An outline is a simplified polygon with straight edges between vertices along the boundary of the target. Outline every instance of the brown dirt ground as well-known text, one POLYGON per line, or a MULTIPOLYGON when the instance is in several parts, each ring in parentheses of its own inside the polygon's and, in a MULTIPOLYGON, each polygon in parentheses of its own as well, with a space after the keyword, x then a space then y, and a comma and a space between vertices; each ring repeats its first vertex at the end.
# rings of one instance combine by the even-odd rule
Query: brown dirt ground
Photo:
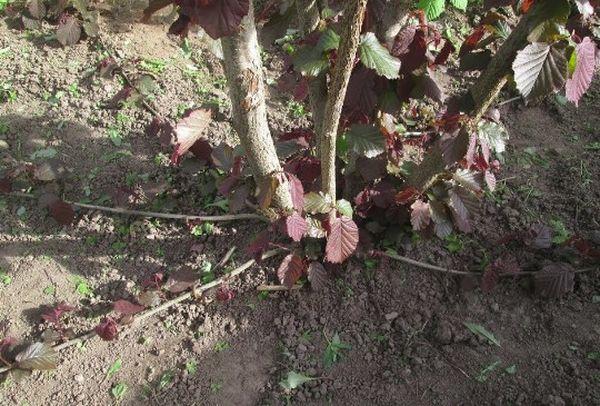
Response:
MULTIPOLYGON (((118 382, 128 385, 121 404, 186 405, 340 404, 437 404, 600 405, 600 360, 588 356, 600 350, 600 280, 597 274, 578 274, 574 292, 561 300, 542 300, 533 295, 529 279, 505 280, 492 295, 468 287, 466 281, 384 261, 373 270, 356 260, 335 274, 326 292, 295 291, 259 297, 254 290, 259 283, 274 283, 274 263, 261 264, 231 283, 239 296, 227 304, 190 303, 170 310, 122 334, 116 342, 94 340, 61 352, 58 370, 38 373, 18 384, 10 381, 0 386, 0 404, 31 405, 102 405, 116 403, 110 391, 118 382), (322 365, 327 341, 336 332, 349 347, 329 370, 322 365), (323 377, 287 394, 278 384, 289 370, 323 377), (481 323, 500 340, 499 348, 469 333, 463 322, 481 323), (115 359, 122 359, 122 369, 110 378, 105 374, 115 359), (197 362, 197 372, 191 375, 184 366, 191 361, 197 362), (498 360, 497 367, 481 380, 483 370, 498 360), (514 364, 513 375, 505 370, 514 364)), ((63 50, 39 35, 28 36, 8 28, 4 22, 0 24, 0 48, 9 50, 0 62, 0 81, 10 81, 17 92, 16 102, 0 104, 2 155, 28 159, 34 151, 52 146, 70 174, 63 193, 71 199, 98 201, 129 181, 146 196, 137 205, 176 212, 194 212, 196 202, 202 201, 204 178, 195 174, 191 159, 179 169, 169 168, 157 153, 166 150, 143 132, 151 116, 141 109, 127 108, 118 123, 115 112, 101 107, 119 88, 116 80, 97 79, 93 72, 102 52, 87 41, 63 50), (124 144, 115 148, 106 132, 116 125, 124 136, 124 144), (152 201, 152 190, 163 187, 168 191, 152 201), (118 150, 129 151, 130 156, 115 156, 118 150), (77 83, 77 91, 67 89, 77 83)), ((113 300, 134 295, 141 280, 154 272, 218 261, 231 246, 243 247, 259 229, 256 224, 219 225, 214 236, 195 238, 183 224, 80 212, 76 225, 61 229, 30 201, 0 198, 0 267, 13 281, 0 289, 0 319, 10 319, 10 334, 24 341, 39 340, 41 307, 63 300, 79 307, 65 322, 79 332, 94 326, 113 300), (75 291, 73 277, 84 277, 94 294, 84 298, 75 291)), ((487 257, 493 258, 510 251, 524 267, 538 267, 546 259, 570 261, 578 267, 582 259, 562 246, 541 252, 513 243, 497 245, 501 236, 548 219, 560 219, 567 229, 600 244, 600 167, 594 143, 600 142, 600 82, 577 109, 552 101, 538 107, 506 106, 504 120, 512 135, 500 190, 487 200, 474 234, 460 237, 463 249, 454 255, 438 240, 411 243, 408 235, 401 241, 402 252, 414 258, 463 269, 477 267, 487 257)), ((163 114, 174 117, 180 104, 200 103, 208 97, 225 100, 218 64, 192 40, 200 62, 201 78, 195 83, 185 72, 191 61, 183 56, 177 44, 167 38, 164 26, 135 25, 132 30, 112 35, 105 42, 123 58, 157 58, 168 62, 159 77, 160 89, 155 102, 163 114)), ((277 111, 271 118, 275 132, 297 125, 304 119, 291 119, 286 109, 286 97, 273 90, 272 99, 277 111)), ((232 139, 224 101, 221 116, 210 126, 213 140, 232 139)), ((234 263, 245 260, 240 252, 234 263)))

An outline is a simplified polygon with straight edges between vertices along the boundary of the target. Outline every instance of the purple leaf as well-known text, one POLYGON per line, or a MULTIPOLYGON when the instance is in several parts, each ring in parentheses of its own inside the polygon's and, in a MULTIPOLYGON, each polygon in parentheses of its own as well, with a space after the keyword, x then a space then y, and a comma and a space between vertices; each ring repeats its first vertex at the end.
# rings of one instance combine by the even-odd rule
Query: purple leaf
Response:
POLYGON ((305 269, 305 265, 301 257, 294 254, 288 254, 283 260, 279 267, 277 272, 278 278, 281 284, 285 286, 290 290, 296 282, 302 275, 305 269))
POLYGON ((100 324, 97 325, 94 330, 99 337, 107 341, 111 341, 117 338, 118 334, 118 327, 117 323, 111 317, 106 317, 101 320, 100 324))
POLYGON ((328 279, 328 275, 326 270, 321 262, 314 261, 310 263, 307 273, 309 281, 313 290, 318 291, 322 290, 326 287, 328 279))
POLYGON ((414 202, 411 206, 411 223, 414 230, 419 231, 425 229, 429 225, 430 221, 430 211, 429 204, 424 202, 419 199, 414 202))
POLYGON ((144 310, 143 306, 121 299, 114 302, 113 306, 113 310, 124 315, 130 315, 138 313, 144 310))
POLYGON ((356 249, 359 239, 358 227, 351 218, 343 216, 332 220, 331 219, 329 226, 330 230, 327 237, 326 250, 325 248, 327 262, 335 263, 341 263, 347 259, 356 249))
POLYGON ((575 272, 571 265, 564 263, 552 263, 543 267, 542 270, 535 274, 535 288, 537 293, 543 297, 554 298, 558 298, 572 291, 574 286, 574 278, 575 272))
POLYGON ((304 204, 304 189, 302 183, 299 178, 294 175, 290 173, 286 173, 290 188, 290 192, 294 208, 298 211, 302 211, 304 204))
POLYGON ((292 215, 288 216, 285 220, 286 232, 290 238, 294 241, 299 242, 306 233, 308 229, 307 221, 295 211, 292 215))
MULTIPOLYGON (((198 109, 193 111, 187 116, 181 119, 177 124, 174 131, 176 136, 176 145, 171 160, 175 164, 179 163, 183 154, 193 148, 210 122, 212 114, 211 110, 207 109, 198 109)), ((201 145, 197 146, 192 152, 201 158, 207 160, 210 158, 212 150, 206 140, 202 140, 201 145)))
POLYGON ((200 25, 206 32, 210 36, 215 39, 230 35, 238 31, 241 21, 249 12, 249 0, 179 0, 180 13, 186 16, 190 19, 191 23, 200 25))
POLYGON ((57 198, 49 207, 50 213, 55 220, 61 225, 68 225, 73 222, 75 217, 75 213, 71 205, 57 198))

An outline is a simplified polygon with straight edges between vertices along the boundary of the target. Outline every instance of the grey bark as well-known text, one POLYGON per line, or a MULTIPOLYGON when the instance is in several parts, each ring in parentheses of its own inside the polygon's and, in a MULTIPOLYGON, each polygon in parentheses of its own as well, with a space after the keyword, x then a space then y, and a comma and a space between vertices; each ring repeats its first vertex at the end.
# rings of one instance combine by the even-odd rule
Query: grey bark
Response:
MULTIPOLYGON (((223 66, 227 78, 232 108, 233 123, 239 137, 257 184, 262 185, 267 184, 269 179, 274 177, 282 171, 268 124, 266 110, 264 81, 256 28, 254 22, 253 2, 251 0, 249 13, 244 19, 238 33, 221 39, 224 59, 223 66)), ((273 197, 274 206, 287 210, 293 208, 290 192, 287 184, 280 184, 277 188, 273 197)), ((278 176, 280 180, 284 177, 278 176)))
POLYGON ((409 12, 416 3, 412 0, 388 0, 385 10, 384 16, 379 28, 378 33, 379 38, 390 50, 395 38, 400 31, 406 24, 408 20, 409 12))
POLYGON ((539 16, 535 11, 537 10, 533 10, 524 15, 494 56, 486 68, 470 88, 469 93, 472 99, 474 105, 473 114, 475 124, 488 109, 497 97, 508 80, 508 76, 511 72, 513 62, 516 56, 517 52, 527 45, 528 42, 527 37, 539 22, 539 16))
POLYGON ((323 192, 327 194, 335 201, 336 197, 336 140, 341 112, 360 39, 360 33, 366 8, 367 0, 352 0, 345 9, 343 29, 336 64, 333 70, 320 139, 321 145, 320 155, 321 159, 321 179, 323 192))
MULTIPOLYGON (((309 100, 314 126, 314 130, 317 135, 317 151, 320 145, 319 138, 320 130, 322 125, 327 95, 326 73, 323 72, 316 77, 309 79, 309 86, 308 90, 309 96, 309 100)), ((319 7, 316 0, 296 0, 297 13, 299 17, 302 34, 306 36, 318 28, 320 20, 320 14, 319 7)))

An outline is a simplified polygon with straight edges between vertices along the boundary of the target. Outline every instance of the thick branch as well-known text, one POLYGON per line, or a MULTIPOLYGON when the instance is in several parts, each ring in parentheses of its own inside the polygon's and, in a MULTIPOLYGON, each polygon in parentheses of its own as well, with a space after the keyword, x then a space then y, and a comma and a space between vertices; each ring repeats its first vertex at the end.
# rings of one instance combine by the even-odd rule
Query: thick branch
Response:
POLYGON ((474 84, 470 88, 469 93, 474 104, 473 115, 475 118, 473 122, 477 122, 493 103, 508 80, 507 76, 510 74, 513 62, 518 51, 524 47, 527 43, 527 38, 530 32, 535 28, 536 24, 539 20, 538 14, 532 10, 521 18, 518 24, 511 33, 474 84))
POLYGON ((366 7, 367 0, 354 0, 347 7, 344 13, 345 22, 337 57, 336 64, 333 70, 330 89, 325 109, 324 121, 321 131, 321 178, 323 192, 329 195, 335 202, 336 194, 336 170, 335 166, 336 156, 336 139, 342 108, 360 39, 360 33, 366 7))
MULTIPOLYGON (((232 105, 232 113, 234 126, 240 138, 241 143, 246 153, 246 157, 258 184, 265 185, 272 178, 282 170, 268 125, 265 98, 264 80, 256 29, 254 21, 253 3, 251 0, 249 13, 244 19, 238 33, 221 40, 224 58, 223 65, 228 82, 229 92, 232 105)), ((281 184, 277 187, 274 197, 275 206, 285 209, 292 208, 291 196, 287 184, 281 184)))
MULTIPOLYGON (((318 150, 320 144, 319 137, 322 124, 327 96, 327 92, 326 73, 322 73, 314 78, 309 78, 309 86, 308 90, 309 96, 309 100, 314 126, 314 130, 317 135, 316 145, 318 150)), ((317 0, 296 0, 297 13, 299 17, 300 29, 302 33, 305 37, 317 29, 320 21, 320 14, 317 0)))

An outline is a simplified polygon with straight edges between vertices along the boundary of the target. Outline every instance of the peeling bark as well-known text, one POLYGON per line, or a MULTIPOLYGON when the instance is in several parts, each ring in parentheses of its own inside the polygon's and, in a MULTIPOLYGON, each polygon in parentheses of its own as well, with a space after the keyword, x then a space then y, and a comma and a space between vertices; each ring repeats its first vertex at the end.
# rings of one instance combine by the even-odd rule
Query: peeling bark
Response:
POLYGON ((330 88, 325 110, 324 120, 321 132, 321 148, 320 152, 321 160, 321 179, 323 192, 327 194, 335 201, 336 197, 336 140, 343 104, 360 39, 360 33, 366 8, 367 0, 354 0, 345 8, 344 17, 345 21, 343 28, 336 64, 333 70, 330 88))
MULTIPOLYGON (((228 81, 229 93, 231 99, 233 123, 239 137, 257 184, 267 184, 269 179, 273 178, 282 171, 268 124, 265 100, 265 93, 263 72, 254 18, 253 5, 251 1, 248 15, 243 20, 239 32, 232 36, 221 39, 224 59, 223 66, 228 81)), ((287 184, 280 184, 275 191, 273 198, 273 202, 276 207, 288 210, 293 207, 290 192, 287 184)), ((279 181, 285 177, 278 176, 279 181)))

